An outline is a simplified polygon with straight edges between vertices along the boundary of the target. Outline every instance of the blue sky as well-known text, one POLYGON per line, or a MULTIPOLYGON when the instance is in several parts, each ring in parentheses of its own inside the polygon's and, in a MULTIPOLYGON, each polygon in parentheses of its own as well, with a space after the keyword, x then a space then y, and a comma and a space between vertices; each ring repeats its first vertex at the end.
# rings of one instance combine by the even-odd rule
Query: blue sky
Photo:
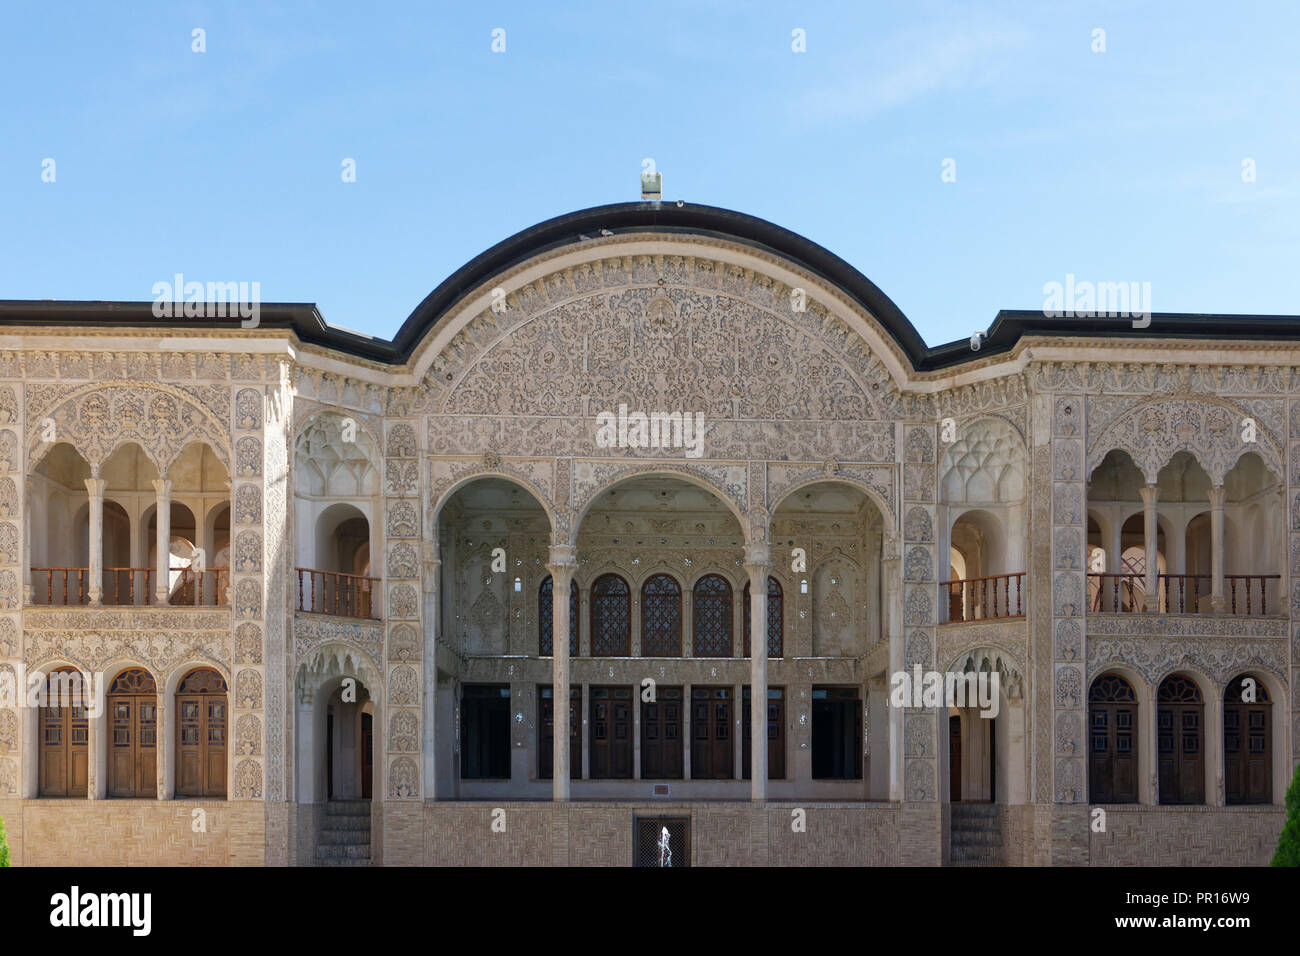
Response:
POLYGON ((327 322, 388 338, 437 283, 484 249, 531 224, 578 208, 639 198, 639 170, 648 156, 663 174, 665 198, 738 209, 800 232, 852 263, 892 298, 932 346, 988 327, 999 308, 1041 309, 1047 281, 1149 281, 1154 311, 1300 313, 1295 277, 1300 274, 1300 4, 1179 2, 760 2, 756 0, 663 0, 657 3, 556 3, 10 3, 0 38, 0 298, 151 300, 153 285, 179 272, 196 281, 259 281, 263 301, 316 301, 327 322), (343 159, 356 159, 357 182, 341 182, 343 159), (191 52, 193 28, 206 31, 206 53, 191 52), (505 29, 506 52, 491 52, 493 28, 505 29), (805 30, 807 52, 791 51, 793 29, 805 30), (956 182, 940 180, 944 159, 955 160, 956 182), (1257 181, 1242 182, 1242 160, 1254 160, 1257 181), (1093 53, 1093 29, 1105 29, 1105 53, 1093 53), (55 182, 42 182, 43 159, 55 159, 55 182))

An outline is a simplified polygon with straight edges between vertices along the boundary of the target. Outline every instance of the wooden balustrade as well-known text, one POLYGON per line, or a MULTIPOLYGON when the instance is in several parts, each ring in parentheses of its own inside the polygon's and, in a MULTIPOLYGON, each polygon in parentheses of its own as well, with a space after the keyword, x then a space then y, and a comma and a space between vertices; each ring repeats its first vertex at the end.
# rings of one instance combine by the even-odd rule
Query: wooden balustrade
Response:
POLYGON ((1014 573, 940 582, 948 597, 948 622, 963 622, 1024 616, 1024 584, 1025 572, 1014 573))
MULTIPOLYGON (((1088 573, 1089 584, 1097 584, 1090 606, 1093 613, 1140 612, 1144 610, 1145 576, 1138 573, 1088 573)), ((1159 574, 1157 592, 1162 598, 1160 611, 1164 613, 1185 614, 1201 613, 1205 602, 1212 595, 1212 576, 1207 574, 1159 574)), ((1269 613, 1268 581, 1280 582, 1280 574, 1256 574, 1252 575, 1225 575, 1226 612, 1235 615, 1263 615, 1269 613)), ((1275 586, 1273 593, 1276 605, 1278 592, 1275 586)))
MULTIPOLYGON (((31 570, 32 590, 32 603, 40 605, 86 605, 89 601, 89 568, 36 568, 31 570)), ((199 571, 189 568, 171 568, 181 578, 172 586, 169 604, 193 606, 224 606, 227 602, 226 593, 230 580, 230 568, 216 568, 199 571)), ((148 606, 157 604, 154 593, 157 568, 105 568, 100 603, 112 606, 148 606)))
POLYGON ((297 610, 301 611, 355 618, 377 619, 372 598, 380 579, 325 570, 296 567, 298 588, 297 610))

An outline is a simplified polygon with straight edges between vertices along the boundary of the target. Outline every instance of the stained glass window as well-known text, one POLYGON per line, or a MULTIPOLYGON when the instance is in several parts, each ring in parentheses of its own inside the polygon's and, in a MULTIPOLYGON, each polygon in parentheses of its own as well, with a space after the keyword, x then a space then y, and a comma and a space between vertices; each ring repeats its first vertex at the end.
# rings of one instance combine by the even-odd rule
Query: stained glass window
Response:
POLYGON ((680 585, 671 575, 661 573, 652 576, 646 580, 642 588, 642 657, 675 657, 681 655, 682 610, 680 585))
POLYGON ((732 587, 726 579, 716 574, 708 574, 698 579, 693 590, 693 653, 695 657, 730 657, 732 653, 732 587))

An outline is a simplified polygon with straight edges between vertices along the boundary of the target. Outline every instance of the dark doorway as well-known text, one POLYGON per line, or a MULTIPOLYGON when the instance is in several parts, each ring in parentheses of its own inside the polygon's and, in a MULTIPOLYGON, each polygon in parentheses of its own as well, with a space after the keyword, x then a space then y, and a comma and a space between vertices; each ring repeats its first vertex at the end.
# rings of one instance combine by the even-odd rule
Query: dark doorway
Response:
POLYGON ((814 687, 812 707, 813 736, 812 775, 814 779, 862 779, 862 707, 858 689, 849 687, 814 687))
POLYGON ((952 714, 949 718, 950 791, 950 802, 960 802, 962 798, 962 774, 961 751, 962 741, 960 716, 952 714))
POLYGON ((326 765, 327 799, 333 799, 334 795, 333 778, 334 724, 334 714, 327 714, 326 751, 326 765))
POLYGON ((510 760, 510 685, 483 685, 467 684, 462 687, 461 700, 461 779, 509 779, 511 775, 510 760))

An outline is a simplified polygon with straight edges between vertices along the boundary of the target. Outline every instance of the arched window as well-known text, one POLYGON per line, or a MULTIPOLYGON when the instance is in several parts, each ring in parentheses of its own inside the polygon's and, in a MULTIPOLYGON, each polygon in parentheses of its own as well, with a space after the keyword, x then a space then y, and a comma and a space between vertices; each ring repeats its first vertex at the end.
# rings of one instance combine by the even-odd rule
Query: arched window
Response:
MULTIPOLYGON (((539 591, 539 655, 550 656, 554 654, 553 585, 552 576, 547 575, 542 582, 539 591)), ((576 581, 570 580, 569 620, 570 635, 569 646, 570 657, 577 657, 579 649, 579 591, 576 581)))
POLYGON ((70 667, 50 672, 46 680, 44 707, 41 708, 40 795, 52 797, 88 797, 89 728, 85 685, 79 672, 70 667))
POLYGON ((1272 803, 1272 769, 1271 704, 1267 691, 1262 682, 1247 675, 1240 675, 1228 683, 1224 695, 1224 761, 1225 799, 1227 804, 1272 803))
POLYGON ((591 652, 593 656, 630 656, 630 590, 626 581, 618 575, 610 573, 597 578, 591 588, 591 652))
POLYGON ((153 677, 143 668, 130 668, 120 673, 109 688, 107 706, 110 723, 108 746, 108 795, 114 797, 155 798, 157 794, 157 691, 153 677))
POLYGON ((1161 804, 1204 804, 1204 770, 1202 732, 1203 703, 1199 689, 1193 681, 1181 675, 1171 675, 1160 684, 1157 700, 1157 747, 1159 798, 1161 804))
POLYGON ((227 704, 227 686, 221 675, 210 669, 203 668, 192 671, 183 678, 177 692, 177 751, 176 794, 180 796, 226 797, 227 734, 228 717, 227 704))
POLYGON ((732 653, 732 587, 726 579, 716 573, 701 576, 693 588, 693 656, 698 657, 730 657, 732 653))
MULTIPOLYGON (((783 658, 783 591, 779 582, 773 577, 769 575, 767 586, 767 641, 769 658, 783 658)), ((750 656, 750 639, 752 631, 751 589, 747 581, 743 595, 743 616, 744 620, 743 635, 745 658, 750 656)))
POLYGON ((1132 687, 1124 678, 1113 674, 1098 676, 1092 685, 1089 694, 1089 798, 1091 803, 1137 803, 1137 703, 1132 687))
POLYGON ((670 575, 661 573, 652 576, 645 581, 642 588, 642 632, 641 653, 643 657, 677 657, 681 655, 682 614, 681 589, 677 581, 670 575))

